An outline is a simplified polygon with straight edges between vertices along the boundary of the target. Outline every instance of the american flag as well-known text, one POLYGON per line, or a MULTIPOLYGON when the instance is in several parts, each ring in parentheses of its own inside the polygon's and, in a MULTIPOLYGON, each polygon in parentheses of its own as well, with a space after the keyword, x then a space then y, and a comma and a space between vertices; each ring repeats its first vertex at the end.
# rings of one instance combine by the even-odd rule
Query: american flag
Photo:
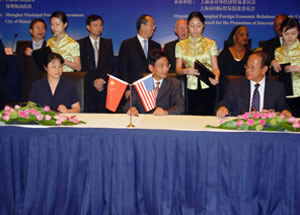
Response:
POLYGON ((153 81, 152 74, 149 75, 133 83, 139 95, 146 112, 148 112, 152 110, 156 107, 156 101, 155 90, 155 86, 153 81))

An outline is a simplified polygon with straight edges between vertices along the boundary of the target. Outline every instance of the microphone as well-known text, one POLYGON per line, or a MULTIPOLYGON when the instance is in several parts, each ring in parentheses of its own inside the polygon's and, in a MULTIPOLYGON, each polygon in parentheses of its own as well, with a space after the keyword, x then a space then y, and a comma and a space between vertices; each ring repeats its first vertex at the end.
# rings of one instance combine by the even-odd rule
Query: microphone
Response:
POLYGON ((11 49, 12 49, 12 53, 13 52, 14 44, 16 39, 18 35, 19 34, 15 33, 14 36, 11 49))

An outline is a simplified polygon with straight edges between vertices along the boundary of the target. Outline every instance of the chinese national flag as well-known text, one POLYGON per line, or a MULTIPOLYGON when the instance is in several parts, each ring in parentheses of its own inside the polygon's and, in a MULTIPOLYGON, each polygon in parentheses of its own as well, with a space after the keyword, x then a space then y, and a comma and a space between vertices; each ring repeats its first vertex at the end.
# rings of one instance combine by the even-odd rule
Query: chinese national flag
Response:
POLYGON ((106 108, 111 111, 114 112, 115 112, 118 106, 125 91, 127 87, 128 83, 117 78, 111 75, 109 75, 109 77, 107 89, 106 108))

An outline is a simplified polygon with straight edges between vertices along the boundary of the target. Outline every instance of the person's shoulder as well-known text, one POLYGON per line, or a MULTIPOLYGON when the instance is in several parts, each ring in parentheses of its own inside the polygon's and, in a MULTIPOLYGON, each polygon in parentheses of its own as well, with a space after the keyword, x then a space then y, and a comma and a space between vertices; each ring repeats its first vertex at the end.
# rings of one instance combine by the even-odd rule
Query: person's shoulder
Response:
POLYGON ((32 87, 36 87, 43 86, 47 83, 47 76, 46 76, 42 78, 33 82, 32 85, 32 87))
POLYGON ((83 37, 83 38, 77 40, 78 43, 81 44, 82 44, 88 40, 86 39, 89 39, 88 35, 87 37, 83 37))
POLYGON ((173 85, 181 85, 181 81, 174 77, 168 76, 163 80, 166 81, 168 84, 173 85))
POLYGON ((158 47, 161 48, 161 45, 157 42, 151 39, 150 38, 149 43, 151 43, 152 46, 156 46, 158 49, 158 47))
POLYGON ((165 44, 164 47, 166 48, 170 47, 175 46, 178 41, 179 40, 174 40, 172 41, 171 41, 165 44))
POLYGON ((138 40, 136 36, 134 37, 123 40, 122 44, 131 44, 137 41, 138 40))

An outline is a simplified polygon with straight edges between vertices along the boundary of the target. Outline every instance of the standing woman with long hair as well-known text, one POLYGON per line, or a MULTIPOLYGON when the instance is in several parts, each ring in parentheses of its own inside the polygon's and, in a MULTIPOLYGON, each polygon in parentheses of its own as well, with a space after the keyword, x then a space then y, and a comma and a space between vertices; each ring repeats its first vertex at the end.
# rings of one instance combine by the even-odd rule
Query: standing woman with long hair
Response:
POLYGON ((188 18, 188 23, 189 35, 187 39, 181 41, 176 44, 176 71, 177 75, 186 75, 186 86, 185 84, 186 91, 185 96, 187 97, 186 102, 186 110, 187 114, 198 115, 213 115, 215 110, 216 99, 216 89, 215 85, 217 85, 219 81, 220 72, 218 67, 217 56, 218 55, 217 46, 215 41, 205 37, 202 35, 205 25, 205 19, 202 13, 196 11, 191 13, 188 18), (212 86, 208 86, 198 78, 200 74, 198 70, 194 69, 194 64, 196 60, 200 61, 203 64, 215 75, 215 79, 209 79, 212 86))
POLYGON ((300 29, 299 25, 299 21, 295 18, 288 18, 282 23, 281 28, 284 44, 280 47, 275 50, 275 60, 272 61, 272 65, 275 71, 279 72, 284 69, 279 75, 279 79, 282 81, 285 86, 287 98, 287 104, 291 109, 294 116, 300 117, 300 43, 298 38, 299 36, 300 29), (281 69, 281 64, 291 64, 281 69), (291 74, 289 78, 281 78, 286 76, 287 74, 291 74))
POLYGON ((51 30, 54 36, 47 41, 47 45, 51 48, 52 52, 60 54, 64 59, 63 73, 64 72, 73 72, 74 70, 79 71, 81 70, 80 53, 79 44, 65 32, 68 25, 68 21, 67 17, 65 13, 60 11, 56 11, 51 14, 50 18, 51 30))

